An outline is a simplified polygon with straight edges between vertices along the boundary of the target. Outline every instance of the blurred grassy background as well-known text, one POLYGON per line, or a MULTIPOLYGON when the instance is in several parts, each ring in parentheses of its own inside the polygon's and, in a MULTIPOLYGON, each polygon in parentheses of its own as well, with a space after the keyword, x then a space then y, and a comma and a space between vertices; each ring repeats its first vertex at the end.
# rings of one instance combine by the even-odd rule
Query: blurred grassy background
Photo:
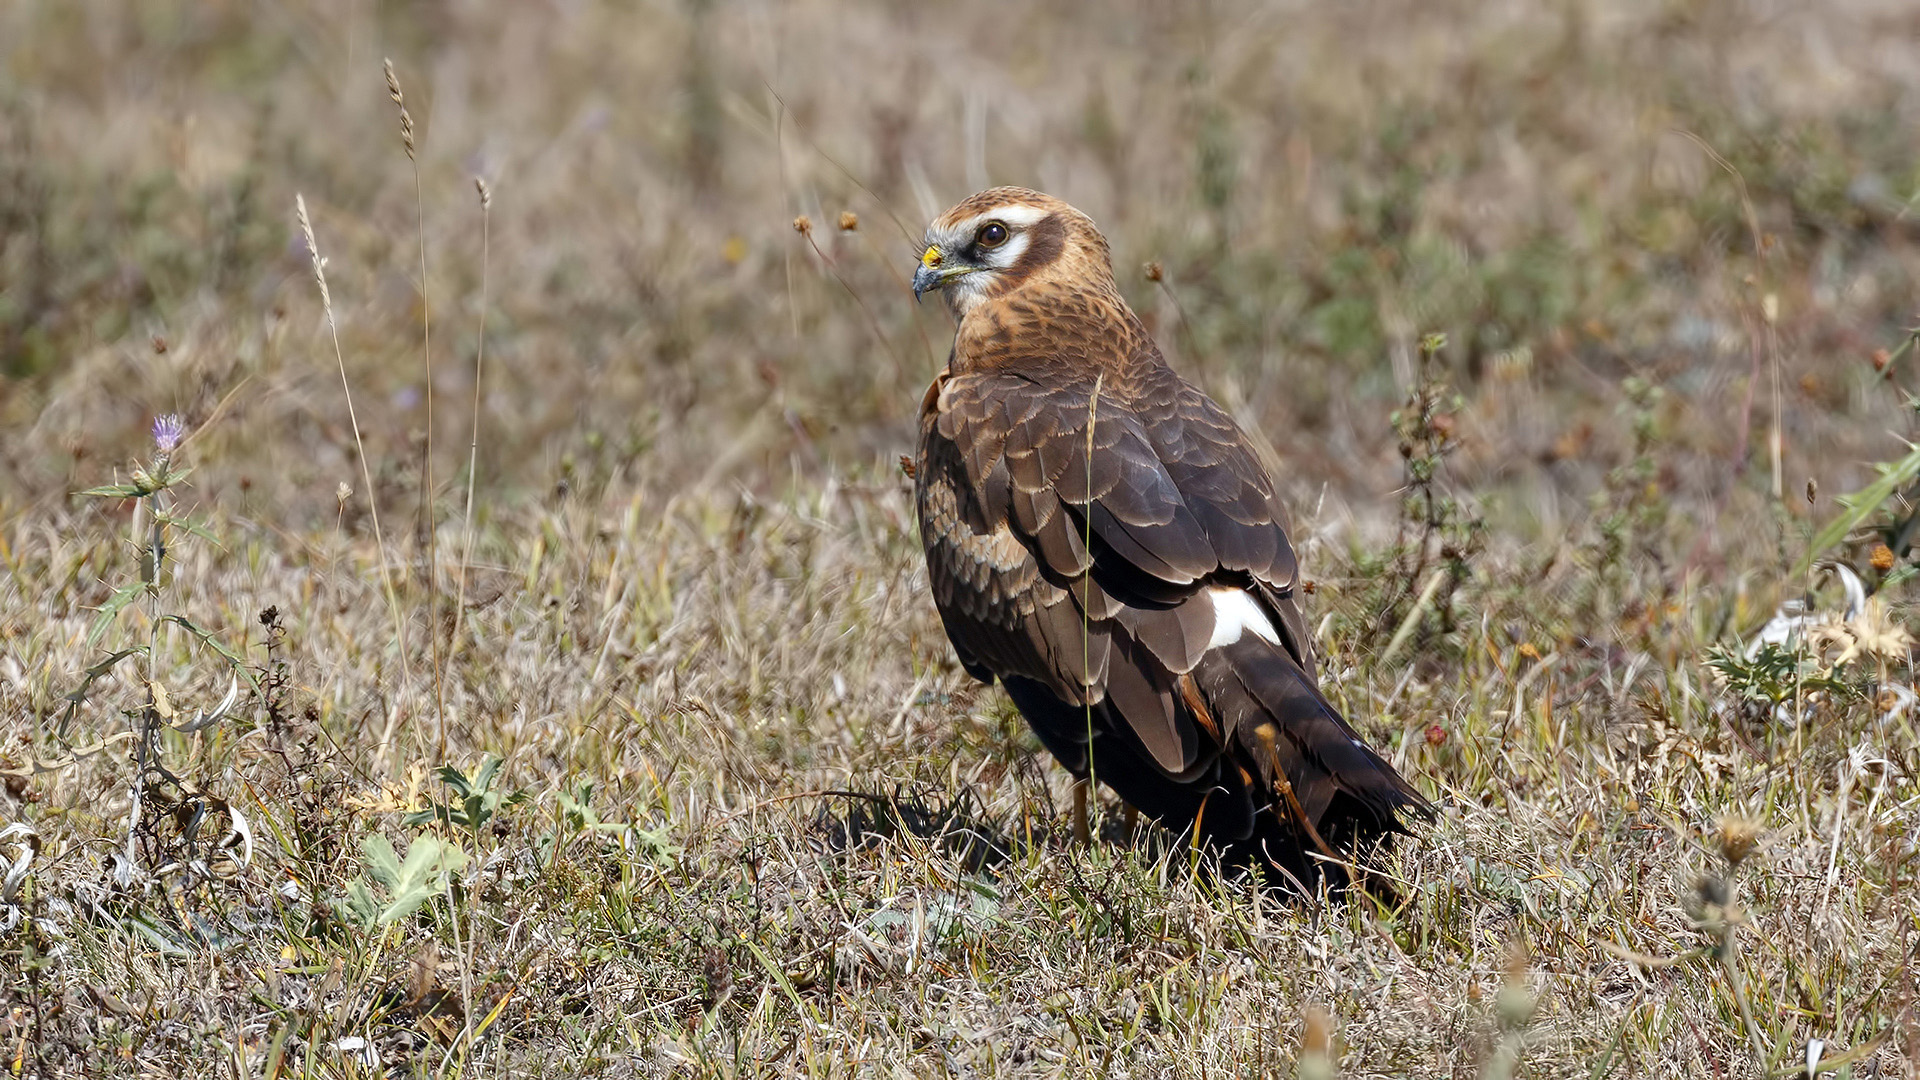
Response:
POLYGON ((395 59, 419 128, 434 346, 435 477, 454 482, 464 461, 482 266, 475 175, 495 189, 481 469, 485 505, 611 478, 781 486, 790 475, 879 462, 908 447, 920 389, 945 352, 945 315, 913 307, 900 279, 928 216, 989 182, 1033 184, 1083 206, 1111 235, 1123 283, 1177 362, 1267 434, 1297 470, 1296 495, 1327 490, 1369 515, 1398 475, 1382 412, 1402 395, 1418 334, 1443 330, 1468 401, 1459 471, 1510 526, 1560 526, 1627 449, 1617 384, 1633 373, 1665 388, 1666 486, 1716 505, 1772 486, 1767 437, 1779 409, 1783 488, 1854 489, 1902 421, 1869 360, 1914 313, 1920 129, 1915 11, 1900 3, 1399 4, 1009 5, 630 3, 467 4, 26 3, 0 13, 0 378, 0 499, 44 507, 136 450, 153 413, 176 410, 199 427, 200 495, 288 523, 333 518, 336 482, 355 478, 344 402, 290 208, 306 194, 329 267, 350 371, 387 502, 404 503, 426 430, 414 194, 378 63, 395 59), (789 225, 804 212, 845 288, 789 225), (1138 272, 1151 259, 1166 267, 1165 290, 1138 272), (843 209, 861 216, 857 235, 832 227, 843 209))
MULTIPOLYGON (((1889 589, 1807 651, 1755 662, 1727 643, 1793 591, 1810 524, 1905 449, 1920 249, 1920 14, 1909 2, 1510 2, 1003 4, 632 2, 13 0, 0 9, 0 820, 36 830, 0 897, 0 1044, 14 1073, 184 1076, 220 1060, 236 1075, 366 1076, 369 1045, 418 1072, 741 1076, 760 1058, 815 1074, 1094 1075, 1349 1068, 1385 1075, 1649 1075, 1786 1075, 1813 1037, 1883 1076, 1920 1058, 1907 949, 1920 853, 1906 591, 1889 589), (897 461, 952 330, 904 288, 925 220, 990 182, 1040 186, 1090 212, 1112 239, 1120 281, 1175 363, 1271 440, 1285 461, 1330 696, 1445 812, 1387 862, 1408 898, 1401 910, 1313 909, 1199 874, 1151 843, 1061 844, 1065 784, 1004 700, 959 672, 933 613, 897 461), (174 411, 191 430, 171 562, 149 591, 134 500, 75 497, 151 455, 150 421, 174 411), (369 845, 456 847, 465 857, 402 915, 369 845), (482 318, 475 560, 466 574, 461 523, 482 318), (337 362, 293 206, 310 207, 343 347, 337 362), (197 716, 243 675, 258 685, 204 732, 167 730, 159 702, 197 716), (392 58, 418 131, 419 197, 380 69, 392 58), (1437 467, 1437 527, 1425 532, 1402 483, 1437 467), (484 830, 455 796, 501 759, 484 830), (1419 341, 1437 331, 1446 390, 1420 381, 1419 341), (366 442, 363 483, 340 365, 366 442), (135 762, 140 729, 169 781, 135 762)), ((1854 563, 1876 585, 1908 574, 1888 556, 1854 563)))

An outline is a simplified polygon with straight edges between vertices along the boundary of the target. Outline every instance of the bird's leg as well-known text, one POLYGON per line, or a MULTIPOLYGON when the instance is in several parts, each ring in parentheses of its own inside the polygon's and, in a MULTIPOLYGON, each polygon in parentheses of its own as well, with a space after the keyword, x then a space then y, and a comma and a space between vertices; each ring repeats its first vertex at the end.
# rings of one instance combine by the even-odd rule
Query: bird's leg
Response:
POLYGON ((1072 823, 1074 840, 1079 846, 1090 846, 1091 838, 1088 819, 1088 790, 1091 782, 1083 777, 1075 780, 1073 787, 1072 823))
POLYGON ((1138 817, 1138 811, 1131 803, 1124 804, 1123 815, 1123 821, 1126 841, 1130 846, 1135 840, 1137 835, 1138 817))

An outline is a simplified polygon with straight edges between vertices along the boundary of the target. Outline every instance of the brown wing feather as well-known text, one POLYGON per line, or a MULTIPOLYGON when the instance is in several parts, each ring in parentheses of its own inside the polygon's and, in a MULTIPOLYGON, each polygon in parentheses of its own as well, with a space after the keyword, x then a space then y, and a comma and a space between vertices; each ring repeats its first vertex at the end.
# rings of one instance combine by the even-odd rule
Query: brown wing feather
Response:
POLYGON ((1031 551, 1003 519, 987 519, 952 443, 934 437, 924 440, 917 471, 917 502, 933 597, 961 660, 972 674, 989 682, 997 675, 1019 675, 1042 682, 1068 702, 1086 703, 1107 678, 1107 622, 1084 619, 1073 594, 1043 577, 1031 551))
MULTIPOLYGON (((963 663, 976 675, 1027 678, 1044 685, 1067 703, 1086 705, 1107 701, 1157 766, 1169 774, 1184 774, 1218 754, 1221 740, 1204 734, 1175 702, 1173 681, 1198 665, 1213 631, 1214 611, 1200 584, 1223 568, 1206 529, 1158 455, 1153 434, 1119 391, 1099 394, 1086 379, 1052 386, 1004 374, 943 375, 927 398, 917 496, 934 595, 963 663)), ((1177 416, 1158 419, 1161 442, 1178 433, 1177 416)))

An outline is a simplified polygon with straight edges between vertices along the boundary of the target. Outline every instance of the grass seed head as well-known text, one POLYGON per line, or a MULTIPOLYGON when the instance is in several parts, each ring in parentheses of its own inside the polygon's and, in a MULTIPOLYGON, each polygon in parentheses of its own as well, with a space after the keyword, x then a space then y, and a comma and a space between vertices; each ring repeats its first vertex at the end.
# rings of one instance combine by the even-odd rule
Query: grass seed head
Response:
POLYGON ((384 59, 383 66, 386 85, 390 99, 398 109, 403 142, 410 160, 415 158, 415 145, 414 126, 404 100, 404 96, 391 59, 384 59))
POLYGON ((310 261, 313 275, 321 294, 323 306, 331 319, 330 294, 325 274, 325 260, 318 251, 317 244, 307 208, 302 194, 296 192, 296 211, 297 219, 310 261))

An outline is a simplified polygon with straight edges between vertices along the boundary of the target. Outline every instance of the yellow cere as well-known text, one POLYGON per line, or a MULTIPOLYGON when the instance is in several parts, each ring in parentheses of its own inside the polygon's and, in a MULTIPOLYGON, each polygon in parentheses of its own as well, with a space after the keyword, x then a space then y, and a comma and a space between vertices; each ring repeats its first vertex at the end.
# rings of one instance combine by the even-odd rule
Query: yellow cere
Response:
POLYGON ((941 264, 943 257, 937 245, 930 245, 923 254, 921 261, 926 268, 935 268, 941 264))

